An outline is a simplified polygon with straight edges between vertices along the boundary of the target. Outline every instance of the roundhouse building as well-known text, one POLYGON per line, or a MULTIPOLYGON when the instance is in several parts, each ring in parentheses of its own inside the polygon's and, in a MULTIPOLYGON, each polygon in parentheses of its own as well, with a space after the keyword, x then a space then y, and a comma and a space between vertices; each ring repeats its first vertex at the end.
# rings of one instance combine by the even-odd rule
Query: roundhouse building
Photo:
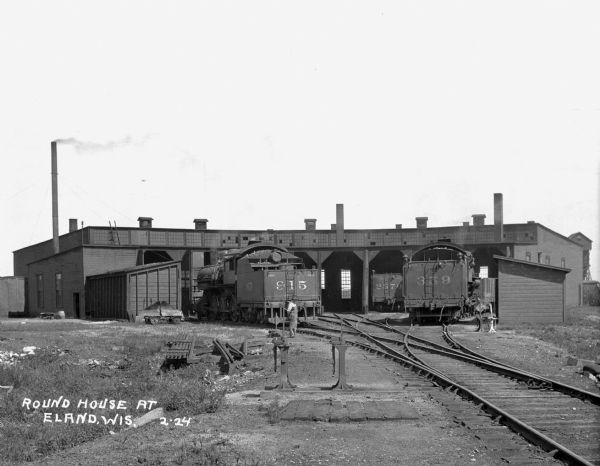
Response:
POLYGON ((305 228, 298 230, 228 230, 208 229, 208 219, 194 219, 194 229, 154 228, 151 217, 140 217, 138 227, 123 227, 89 226, 77 229, 77 220, 71 219, 69 232, 56 238, 14 251, 14 275, 26 277, 26 313, 31 316, 63 310, 68 317, 80 318, 91 317, 86 292, 86 278, 148 264, 173 261, 181 262, 181 304, 185 312, 190 309, 198 267, 216 262, 219 253, 232 248, 243 248, 256 239, 282 246, 304 259, 305 266, 320 269, 322 300, 325 310, 338 311, 361 311, 369 306, 369 277, 372 272, 401 272, 405 258, 426 244, 439 241, 450 241, 472 252, 476 262, 476 271, 491 277, 498 277, 498 263, 494 255, 569 269, 565 283, 565 305, 576 305, 592 242, 580 233, 573 238, 566 237, 534 221, 515 224, 503 224, 503 194, 495 193, 493 223, 485 224, 486 214, 474 214, 472 222, 465 222, 459 226, 430 227, 427 217, 417 217, 415 228, 406 228, 399 224, 389 229, 347 229, 344 224, 344 205, 336 205, 336 223, 327 229, 317 229, 317 219, 305 219, 305 228))

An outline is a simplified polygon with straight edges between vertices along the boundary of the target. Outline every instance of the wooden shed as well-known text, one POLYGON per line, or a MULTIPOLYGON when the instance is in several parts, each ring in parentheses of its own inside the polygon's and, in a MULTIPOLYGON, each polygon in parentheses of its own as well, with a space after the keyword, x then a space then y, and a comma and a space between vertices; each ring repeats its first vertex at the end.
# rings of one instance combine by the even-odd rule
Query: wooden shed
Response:
POLYGON ((21 314, 24 312, 25 304, 25 281, 24 277, 8 276, 10 277, 0 277, 0 318, 7 317, 11 314, 21 314))
POLYGON ((89 318, 126 319, 133 321, 139 312, 158 301, 165 302, 181 309, 181 263, 177 261, 164 262, 144 265, 86 277, 86 314, 89 318))
POLYGON ((498 323, 506 325, 511 325, 524 322, 535 323, 563 323, 565 318, 565 278, 570 269, 494 255, 498 265, 498 323))

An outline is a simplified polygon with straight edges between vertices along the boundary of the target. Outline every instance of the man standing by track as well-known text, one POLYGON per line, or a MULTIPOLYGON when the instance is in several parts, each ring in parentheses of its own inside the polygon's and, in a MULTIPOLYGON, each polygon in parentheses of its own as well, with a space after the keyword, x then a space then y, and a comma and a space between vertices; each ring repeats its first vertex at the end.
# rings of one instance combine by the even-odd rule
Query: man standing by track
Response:
POLYGON ((298 321, 298 310, 297 306, 294 302, 290 300, 286 310, 288 314, 289 322, 290 336, 291 338, 295 337, 298 321))

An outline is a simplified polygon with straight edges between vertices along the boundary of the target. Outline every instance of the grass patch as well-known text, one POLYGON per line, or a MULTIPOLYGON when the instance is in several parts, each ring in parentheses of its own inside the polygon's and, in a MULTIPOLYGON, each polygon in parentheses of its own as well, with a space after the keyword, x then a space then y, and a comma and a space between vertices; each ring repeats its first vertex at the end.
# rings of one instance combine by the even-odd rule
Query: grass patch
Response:
POLYGON ((552 344, 579 358, 594 360, 600 353, 600 307, 584 306, 586 307, 575 307, 569 309, 564 323, 539 325, 524 324, 515 329, 522 333, 552 344))
POLYGON ((0 365, 0 385, 14 387, 11 392, 0 394, 0 459, 17 462, 39 460, 54 452, 80 444, 126 427, 126 416, 133 418, 143 415, 148 410, 136 410, 138 400, 154 400, 158 402, 153 407, 161 407, 174 417, 188 417, 207 412, 214 412, 222 406, 225 392, 214 389, 212 375, 208 367, 201 364, 192 365, 177 371, 163 373, 158 370, 163 358, 160 352, 164 338, 150 338, 146 335, 127 335, 115 331, 114 337, 95 342, 75 335, 70 340, 69 351, 52 346, 37 350, 35 355, 23 357, 14 365, 0 365), (79 400, 124 400, 126 409, 122 410, 98 407, 79 406, 79 400), (69 405, 49 406, 49 400, 58 400, 69 400, 69 405), (36 407, 33 400, 46 400, 47 406, 36 407), (116 419, 115 424, 107 423, 107 419, 116 419), (86 359, 92 354, 99 359, 86 359), (76 416, 86 414, 85 420, 76 416), (25 399, 33 401, 24 405, 25 399), (99 345, 94 352, 93 344, 99 345), (97 422, 92 422, 92 413, 97 422))
POLYGON ((256 460, 248 458, 238 452, 229 440, 225 439, 221 439, 217 437, 212 439, 200 439, 189 442, 182 442, 178 448, 177 453, 172 460, 172 464, 181 465, 191 464, 198 465, 220 465, 233 464, 241 466, 257 466, 261 463, 256 460))

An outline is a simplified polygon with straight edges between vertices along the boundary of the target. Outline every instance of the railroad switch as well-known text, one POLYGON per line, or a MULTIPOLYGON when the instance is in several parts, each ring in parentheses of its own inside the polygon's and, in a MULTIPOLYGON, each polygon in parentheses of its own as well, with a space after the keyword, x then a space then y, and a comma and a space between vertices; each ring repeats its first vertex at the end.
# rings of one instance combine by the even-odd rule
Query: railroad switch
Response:
POLYGON ((272 340, 274 346, 273 350, 274 356, 274 371, 277 372, 277 355, 279 351, 281 352, 280 363, 281 368, 280 375, 280 384, 273 389, 277 390, 291 390, 297 387, 290 382, 288 374, 288 352, 291 344, 287 340, 285 337, 277 337, 272 340))
POLYGON ((335 376, 336 364, 335 352, 337 348, 339 361, 338 366, 338 381, 335 385, 330 388, 333 390, 351 390, 352 386, 346 383, 346 378, 345 355, 347 349, 350 345, 345 342, 343 335, 338 338, 332 339, 332 351, 333 369, 333 373, 335 376))

